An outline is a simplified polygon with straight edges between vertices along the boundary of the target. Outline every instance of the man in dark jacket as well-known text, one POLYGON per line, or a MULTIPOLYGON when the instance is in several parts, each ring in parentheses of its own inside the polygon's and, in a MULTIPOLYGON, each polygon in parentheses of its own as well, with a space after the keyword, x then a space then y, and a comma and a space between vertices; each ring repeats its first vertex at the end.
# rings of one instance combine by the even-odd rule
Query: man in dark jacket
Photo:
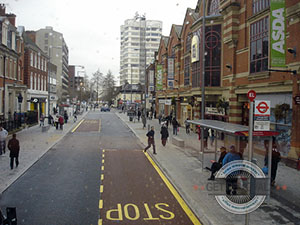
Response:
POLYGON ((169 137, 168 128, 166 126, 165 122, 164 122, 161 128, 161 133, 160 131, 161 135, 162 145, 165 146, 168 138, 169 137))
POLYGON ((13 168, 14 160, 15 158, 16 163, 16 167, 18 167, 19 162, 18 160, 20 147, 19 142, 16 138, 16 134, 13 134, 11 141, 10 139, 8 143, 8 148, 10 152, 10 159, 11 157, 10 164, 12 170, 13 168))
POLYGON ((177 133, 178 125, 179 125, 175 117, 174 117, 172 121, 173 129, 173 135, 177 135, 177 133))
POLYGON ((207 169, 211 171, 211 177, 207 180, 213 180, 215 179, 215 175, 214 175, 217 171, 221 169, 222 165, 222 162, 224 158, 227 153, 226 149, 223 145, 220 149, 221 153, 220 157, 218 161, 219 162, 213 162, 212 166, 211 167, 211 168, 206 167, 207 169))
POLYGON ((155 135, 154 128, 152 125, 151 129, 146 135, 148 138, 148 145, 144 150, 145 153, 151 146, 152 144, 153 148, 153 154, 156 154, 155 148, 154 133, 155 135))

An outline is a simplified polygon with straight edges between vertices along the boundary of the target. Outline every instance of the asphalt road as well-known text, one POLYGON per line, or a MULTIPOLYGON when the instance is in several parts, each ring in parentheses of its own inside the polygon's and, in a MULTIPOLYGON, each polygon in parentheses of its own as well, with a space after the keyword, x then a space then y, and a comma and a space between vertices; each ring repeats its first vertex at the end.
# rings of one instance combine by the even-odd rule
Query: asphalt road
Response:
POLYGON ((69 133, 56 145, 51 149, 21 177, 2 194, 2 205, 17 207, 18 224, 31 225, 50 225, 121 224, 134 224, 138 225, 149 224, 171 224, 186 225, 193 224, 189 210, 184 203, 178 204, 178 197, 171 186, 165 178, 156 171, 155 165, 143 152, 136 137, 120 119, 112 113, 90 112, 74 132, 69 133))

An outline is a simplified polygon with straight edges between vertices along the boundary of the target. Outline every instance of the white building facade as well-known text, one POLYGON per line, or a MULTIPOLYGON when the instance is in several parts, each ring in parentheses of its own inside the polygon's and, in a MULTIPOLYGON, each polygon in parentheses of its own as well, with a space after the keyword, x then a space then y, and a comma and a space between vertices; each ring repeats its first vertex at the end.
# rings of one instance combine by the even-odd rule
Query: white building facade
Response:
POLYGON ((157 51, 159 46, 160 39, 162 34, 162 22, 155 20, 146 20, 145 16, 141 16, 137 14, 134 18, 126 20, 121 27, 121 35, 120 58, 120 85, 124 85, 126 81, 131 84, 145 84, 145 70, 146 66, 150 64, 154 58, 155 51, 157 51))

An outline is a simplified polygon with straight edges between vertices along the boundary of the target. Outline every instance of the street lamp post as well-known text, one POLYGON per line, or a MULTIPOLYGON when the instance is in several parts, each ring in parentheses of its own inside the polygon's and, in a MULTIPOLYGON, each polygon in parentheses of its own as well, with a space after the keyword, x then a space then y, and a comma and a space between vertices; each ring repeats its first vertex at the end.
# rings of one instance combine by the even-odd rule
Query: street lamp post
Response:
POLYGON ((3 74, 3 118, 5 121, 5 92, 6 86, 5 88, 6 82, 6 56, 4 53, 3 60, 4 58, 3 71, 4 69, 3 74))

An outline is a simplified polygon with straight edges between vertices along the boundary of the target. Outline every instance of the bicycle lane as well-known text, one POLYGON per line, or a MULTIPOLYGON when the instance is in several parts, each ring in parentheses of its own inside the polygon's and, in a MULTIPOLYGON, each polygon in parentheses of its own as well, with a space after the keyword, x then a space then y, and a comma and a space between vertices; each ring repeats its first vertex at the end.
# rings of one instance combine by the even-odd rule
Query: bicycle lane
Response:
POLYGON ((100 197, 99 203, 100 217, 98 225, 125 224, 139 225, 158 224, 183 225, 201 224, 174 188, 147 153, 144 154, 141 150, 114 150, 105 149, 102 155, 101 174, 100 197))

